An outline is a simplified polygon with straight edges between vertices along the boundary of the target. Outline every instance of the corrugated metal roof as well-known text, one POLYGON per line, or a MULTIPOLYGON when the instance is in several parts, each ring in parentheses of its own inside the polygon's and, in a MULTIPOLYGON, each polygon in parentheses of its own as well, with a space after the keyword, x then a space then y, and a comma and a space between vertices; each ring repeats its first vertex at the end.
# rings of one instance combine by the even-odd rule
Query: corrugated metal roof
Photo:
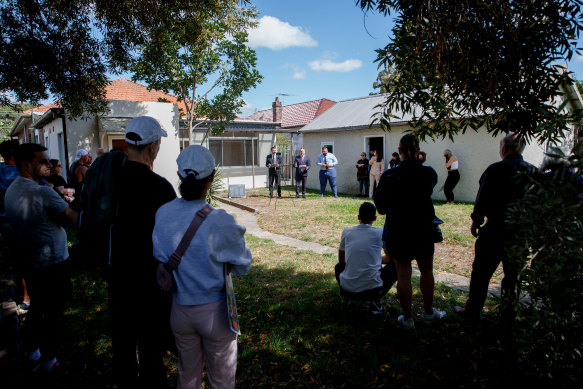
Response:
MULTIPOLYGON (((375 95, 340 101, 302 128, 300 132, 307 132, 344 129, 368 127, 373 119, 373 115, 381 111, 377 106, 385 101, 387 95, 384 94, 380 95, 375 95)), ((404 118, 400 119, 396 122, 409 121, 412 115, 408 115, 404 118)), ((400 117, 400 113, 395 114, 400 117)))

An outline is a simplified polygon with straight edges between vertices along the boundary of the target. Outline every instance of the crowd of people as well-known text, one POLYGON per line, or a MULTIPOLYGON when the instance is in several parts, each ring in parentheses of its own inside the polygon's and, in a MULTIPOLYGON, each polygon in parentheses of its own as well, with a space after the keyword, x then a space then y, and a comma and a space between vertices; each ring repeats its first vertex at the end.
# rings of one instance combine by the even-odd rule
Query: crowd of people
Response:
MULTIPOLYGON (((4 162, 0 164, 0 228, 7 241, 30 300, 26 321, 26 361, 31 370, 47 374, 59 370, 59 345, 63 335, 62 318, 72 290, 69 252, 65 228, 79 226, 89 232, 96 213, 91 204, 107 204, 111 217, 99 242, 108 276, 113 352, 113 380, 118 388, 169 387, 163 357, 169 347, 175 346, 178 354, 178 388, 200 388, 205 361, 210 387, 235 387, 238 321, 230 287, 230 274, 243 275, 250 270, 252 256, 245 244, 245 229, 223 210, 214 210, 205 200, 215 176, 215 161, 210 151, 202 146, 188 146, 177 158, 180 198, 167 180, 152 171, 163 137, 168 136, 155 118, 144 116, 132 119, 124 130, 128 151, 103 153, 94 161, 87 151, 79 150, 69 170, 69 183, 63 179, 61 161, 50 159, 45 146, 7 141, 0 145, 4 162)), ((368 301, 371 314, 385 313, 382 298, 396 282, 402 313, 396 321, 408 331, 416 328, 412 308, 411 263, 415 259, 421 273, 420 286, 423 302, 422 321, 428 323, 444 318, 446 312, 433 306, 434 287, 433 262, 436 237, 435 212, 431 196, 438 179, 435 169, 425 165, 426 157, 414 135, 404 135, 386 170, 381 150, 373 150, 370 160, 364 152, 356 165, 360 194, 375 201, 361 204, 358 215, 359 225, 342 231, 335 274, 342 294, 351 310, 356 300, 368 301), (386 216, 384 229, 372 227, 377 212, 386 216)), ((504 248, 509 242, 504 216, 510 204, 523 196, 525 189, 514 177, 517 173, 536 170, 522 159, 523 139, 512 132, 500 141, 501 161, 490 165, 482 175, 472 217, 471 233, 477 238, 469 295, 465 307, 455 307, 453 311, 478 321, 486 296, 488 283, 500 261, 504 265, 503 298, 515 302, 518 270, 507 261, 504 248)), ((324 147, 317 159, 322 197, 328 184, 337 198, 336 173, 337 158, 324 147)), ((448 175, 444 189, 449 203, 454 203, 453 189, 459 180, 459 162, 450 150, 443 151, 448 175)), ((266 159, 271 197, 277 184, 277 196, 281 196, 279 174, 283 160, 274 146, 266 159)), ((293 162, 296 172, 296 197, 305 197, 305 183, 311 163, 303 148, 293 162)), ((511 307, 503 315, 512 319, 511 307)))
MULTIPOLYGON (((164 178, 153 172, 153 165, 160 149, 161 139, 167 135, 155 118, 143 116, 130 121, 124 131, 128 152, 106 152, 94 161, 86 150, 79 150, 69 172, 69 183, 63 182, 60 161, 50 159, 46 148, 38 144, 20 144, 16 141, 7 141, 0 145, 4 163, 0 164, 2 191, 2 235, 11 247, 11 256, 25 282, 30 301, 25 323, 25 367, 30 374, 57 374, 84 367, 79 363, 63 365, 59 359, 59 347, 63 338, 63 315, 72 292, 70 261, 65 227, 80 227, 80 233, 89 231, 98 235, 107 276, 111 317, 113 360, 113 381, 117 388, 168 388, 167 373, 163 357, 168 349, 178 349, 178 388, 197 388, 201 386, 204 362, 211 387, 232 388, 235 384, 238 324, 230 274, 243 275, 250 269, 252 257, 244 239, 245 229, 223 210, 213 210, 205 200, 215 173, 215 161, 209 150, 201 146, 190 146, 183 150, 177 160, 181 198, 177 198, 173 186, 164 178), (176 264, 169 274, 173 287, 163 290, 157 276, 171 263, 176 264), (106 225, 95 223, 106 214, 113 215, 106 225), (199 216, 202 209, 208 210, 204 217, 199 216), (105 227, 103 236, 97 228, 105 227)), ((84 260, 93 254, 87 250, 81 252, 84 260)))
MULTIPOLYGON (((431 196, 437 181, 437 174, 433 168, 424 165, 426 154, 420 150, 418 140, 409 134, 400 139, 398 153, 399 163, 383 173, 373 196, 375 206, 365 201, 360 208, 358 217, 360 225, 343 230, 335 272, 340 289, 350 308, 354 300, 369 300, 369 309, 372 314, 384 313, 384 308, 380 303, 380 298, 397 282, 397 294, 403 313, 397 319, 398 323, 408 330, 416 329, 412 312, 411 261, 416 260, 420 273, 420 287, 423 300, 423 311, 420 319, 426 323, 443 318, 447 313, 433 306, 434 286, 433 265, 434 245, 441 237, 441 233, 437 233, 435 212, 431 196), (387 215, 383 230, 371 226, 377 212, 387 215), (382 256, 380 246, 384 252, 382 256)), ((517 282, 519 269, 508 258, 504 248, 514 243, 506 227, 505 216, 510 205, 524 195, 527 187, 515 177, 520 173, 533 173, 536 169, 521 158, 526 142, 518 135, 511 133, 502 138, 500 145, 500 156, 503 160, 489 166, 480 179, 480 185, 472 215, 471 234, 477 238, 469 294, 465 307, 456 306, 453 311, 474 320, 479 320, 486 297, 489 282, 499 264, 503 263, 504 277, 502 284, 502 318, 513 321, 517 282)), ((448 175, 445 186, 449 204, 453 203, 453 189, 459 180, 458 163, 450 150, 444 150, 448 175)), ((363 178, 366 165, 366 156, 363 152, 357 166, 359 181, 363 178)), ((382 159, 379 153, 375 153, 370 164, 382 159)))

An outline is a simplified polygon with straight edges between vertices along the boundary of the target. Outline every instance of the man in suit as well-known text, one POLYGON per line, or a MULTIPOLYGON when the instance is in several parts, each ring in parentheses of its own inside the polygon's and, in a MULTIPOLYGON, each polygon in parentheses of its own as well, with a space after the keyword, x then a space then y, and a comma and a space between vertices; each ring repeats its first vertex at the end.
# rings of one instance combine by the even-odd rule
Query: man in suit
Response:
POLYGON ((273 184, 275 180, 277 186, 277 190, 278 198, 281 198, 281 189, 279 176, 280 174, 280 167, 282 163, 281 155, 277 155, 277 147, 274 145, 271 149, 271 153, 267 156, 266 161, 266 166, 269 172, 269 189, 270 197, 273 197, 273 184))
POLYGON ((295 157, 294 164, 295 169, 296 167, 296 198, 299 198, 299 186, 301 181, 302 187, 302 198, 305 198, 305 190, 308 172, 311 166, 309 157, 305 155, 305 149, 301 147, 300 151, 300 155, 295 157))

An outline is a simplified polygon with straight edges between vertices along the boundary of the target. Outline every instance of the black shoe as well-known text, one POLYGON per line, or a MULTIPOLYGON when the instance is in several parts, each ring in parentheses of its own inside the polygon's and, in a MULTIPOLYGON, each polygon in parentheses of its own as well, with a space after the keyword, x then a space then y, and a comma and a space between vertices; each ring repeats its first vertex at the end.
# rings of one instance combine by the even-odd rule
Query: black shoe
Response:
POLYGON ((297 194, 296 193, 295 198, 299 198, 299 195, 297 194))
POLYGON ((282 196, 280 195, 277 196, 279 197, 277 198, 282 199, 282 196))
POLYGON ((302 198, 305 199, 307 197, 304 195, 302 195, 302 198))
POLYGON ((273 198, 273 194, 270 194, 269 197, 272 198, 273 198))

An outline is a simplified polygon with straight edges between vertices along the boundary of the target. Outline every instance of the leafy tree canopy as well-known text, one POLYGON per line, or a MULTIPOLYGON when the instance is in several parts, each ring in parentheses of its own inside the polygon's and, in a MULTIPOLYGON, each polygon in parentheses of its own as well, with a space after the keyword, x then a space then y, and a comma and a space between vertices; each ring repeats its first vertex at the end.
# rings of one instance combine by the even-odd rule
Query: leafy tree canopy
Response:
POLYGON ((570 59, 576 49, 576 42, 582 28, 581 0, 522 0, 488 1, 474 0, 440 1, 356 0, 357 4, 365 11, 377 11, 386 15, 395 14, 394 39, 383 48, 377 50, 379 67, 394 66, 401 76, 394 80, 383 108, 385 112, 374 120, 390 128, 391 112, 414 113, 414 119, 410 122, 419 137, 451 137, 456 133, 485 126, 495 135, 500 132, 517 131, 529 139, 556 140, 564 134, 567 121, 577 119, 579 113, 572 113, 551 104, 561 95, 560 84, 572 81, 571 74, 555 64, 570 59), (462 119, 454 122, 452 118, 462 119))
POLYGON ((247 29, 255 25, 254 19, 257 14, 253 8, 240 7, 237 0, 224 0, 211 9, 194 8, 186 12, 179 12, 172 15, 173 23, 153 28, 149 37, 139 48, 130 70, 134 72, 134 80, 144 80, 148 86, 175 95, 185 103, 190 142, 192 145, 192 132, 194 119, 205 118, 208 126, 212 120, 214 132, 222 132, 226 123, 234 119, 243 102, 241 98, 243 92, 255 86, 262 79, 256 68, 256 56, 254 51, 246 46, 247 38, 247 29))
POLYGON ((104 89, 107 82, 106 71, 127 71, 134 50, 149 39, 153 31, 157 31, 163 25, 171 25, 175 22, 174 15, 191 14, 193 9, 203 12, 222 7, 222 0, 115 0, 4 0, 0 4, 0 104, 4 105, 22 101, 37 103, 51 95, 62 103, 72 117, 105 111, 104 89))

